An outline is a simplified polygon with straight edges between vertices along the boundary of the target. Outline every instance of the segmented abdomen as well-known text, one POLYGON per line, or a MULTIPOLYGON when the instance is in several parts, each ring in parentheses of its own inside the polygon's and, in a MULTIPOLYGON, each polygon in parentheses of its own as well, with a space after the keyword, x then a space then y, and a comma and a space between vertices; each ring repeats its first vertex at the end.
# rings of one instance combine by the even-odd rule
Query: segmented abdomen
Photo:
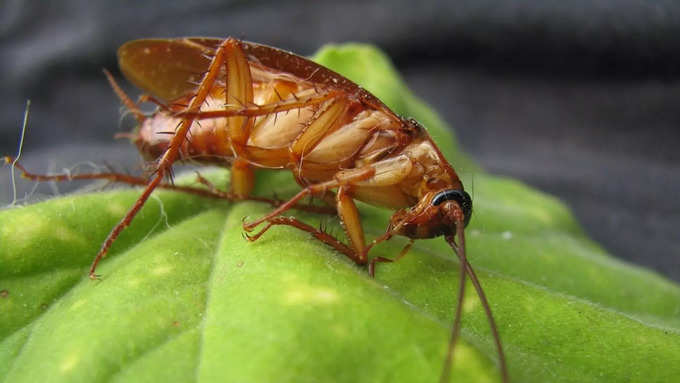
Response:
MULTIPOLYGON (((239 156, 257 168, 293 168, 298 175, 310 181, 321 181, 329 179, 339 170, 373 163, 394 150, 399 143, 398 134, 399 121, 382 110, 369 107, 341 92, 339 95, 321 103, 304 106, 297 109, 257 116, 246 146, 237 150, 239 156)), ((226 118, 195 120, 180 151, 180 158, 184 161, 230 164, 236 156, 228 131, 226 118)), ((325 92, 300 82, 269 78, 267 82, 261 81, 254 83, 254 104, 259 105, 268 105, 314 97, 325 92)), ((145 122, 140 131, 140 139, 145 145, 143 152, 162 153, 172 135, 172 130, 181 120, 166 113, 158 113, 145 122)), ((221 87, 216 87, 211 96, 201 108, 202 112, 224 109, 224 95, 221 87)), ((175 100, 174 104, 178 111, 189 100, 175 100)))

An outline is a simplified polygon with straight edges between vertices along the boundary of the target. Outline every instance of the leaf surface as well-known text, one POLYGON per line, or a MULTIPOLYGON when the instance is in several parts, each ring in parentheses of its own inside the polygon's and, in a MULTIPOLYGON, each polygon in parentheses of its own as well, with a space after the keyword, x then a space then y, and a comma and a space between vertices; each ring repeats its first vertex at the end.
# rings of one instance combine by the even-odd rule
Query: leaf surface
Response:
MULTIPOLYGON (((118 191, 66 196, 0 213, 0 382, 192 381, 207 382, 355 382, 438 381, 457 292, 458 262, 442 239, 418 241, 410 253, 396 264, 379 264, 376 279, 308 235, 287 227, 275 227, 254 244, 242 240, 242 217, 258 217, 271 208, 254 202, 226 203, 170 192, 158 191, 117 242, 99 270, 105 277, 97 283, 87 279, 88 266, 106 234, 137 198, 138 190, 118 191)), ((680 287, 653 273, 616 260, 587 238, 562 203, 513 180, 486 175, 459 149, 441 119, 408 91, 381 52, 361 44, 324 47, 314 58, 365 87, 399 113, 423 122, 459 173, 474 174, 474 216, 467 230, 468 254, 487 293, 501 333, 513 382, 666 382, 680 379, 680 287)), ((461 346, 457 350, 452 380, 463 382, 498 381, 496 357, 485 316, 469 285, 461 346)), ((255 192, 259 195, 290 195, 298 188, 286 172, 262 172, 255 192)), ((361 204, 362 222, 370 238, 382 234, 391 212, 361 204)), ((321 220, 341 236, 337 219, 295 212, 296 216, 317 226, 321 220)), ((397 239, 377 247, 372 255, 395 256, 406 241, 397 239)), ((226 185, 226 171, 205 171, 217 185, 226 185)))

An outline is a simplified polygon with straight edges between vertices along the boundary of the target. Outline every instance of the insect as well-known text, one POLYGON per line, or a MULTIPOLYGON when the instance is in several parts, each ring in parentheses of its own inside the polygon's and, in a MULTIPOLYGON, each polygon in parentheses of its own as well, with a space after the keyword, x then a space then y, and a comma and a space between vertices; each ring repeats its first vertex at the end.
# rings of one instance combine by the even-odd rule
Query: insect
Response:
POLYGON ((242 224, 248 240, 255 241, 274 225, 288 225, 307 232, 360 265, 367 265, 372 276, 377 263, 394 261, 383 257, 368 258, 369 249, 397 235, 411 238, 400 256, 406 253, 415 239, 443 236, 461 262, 459 293, 442 381, 447 381, 455 343, 459 333, 465 283, 469 276, 486 312, 498 352, 502 379, 508 382, 508 373, 501 343, 491 311, 480 282, 466 257, 464 229, 472 215, 472 202, 458 176, 426 131, 417 121, 398 116, 373 95, 339 74, 299 56, 275 48, 235 39, 182 38, 178 39, 138 40, 126 43, 118 51, 120 68, 130 81, 148 92, 139 99, 157 104, 159 109, 150 116, 143 115, 137 104, 123 92, 108 72, 107 76, 115 92, 139 123, 138 129, 129 135, 145 159, 155 162, 155 172, 149 180, 114 173, 53 176, 30 174, 17 164, 27 178, 38 180, 92 179, 101 178, 144 186, 142 194, 104 241, 90 268, 89 276, 97 279, 96 268, 120 233, 128 226, 154 190, 159 187, 236 200, 251 199, 273 203, 275 207, 270 213, 254 221, 242 224), (231 190, 227 192, 177 186, 164 182, 178 160, 231 167, 231 190), (295 218, 281 216, 307 197, 319 197, 334 207, 348 239, 346 243, 295 218), (302 190, 287 201, 277 201, 251 196, 256 170, 262 168, 285 169, 292 172, 302 190), (367 245, 355 199, 395 210, 384 234, 367 245))

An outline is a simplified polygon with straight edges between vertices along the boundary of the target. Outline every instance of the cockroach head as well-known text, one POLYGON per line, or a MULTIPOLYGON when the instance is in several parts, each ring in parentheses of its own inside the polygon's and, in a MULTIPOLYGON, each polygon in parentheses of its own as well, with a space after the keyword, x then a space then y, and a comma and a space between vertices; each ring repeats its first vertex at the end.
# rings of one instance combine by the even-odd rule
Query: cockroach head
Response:
POLYGON ((434 197, 431 202, 433 206, 437 206, 445 204, 445 210, 449 211, 453 214, 457 214, 456 210, 462 210, 464 227, 467 227, 471 218, 472 212, 472 201, 470 195, 463 190, 453 189, 449 189, 438 192, 434 197), (451 204, 450 200, 456 203, 455 204, 451 204))
POLYGON ((430 238, 455 234, 457 225, 467 226, 470 220, 472 212, 472 201, 468 193, 459 189, 445 189, 434 192, 430 192, 423 196, 419 203, 411 208, 397 211, 391 218, 390 229, 393 234, 401 235, 416 239, 430 238))

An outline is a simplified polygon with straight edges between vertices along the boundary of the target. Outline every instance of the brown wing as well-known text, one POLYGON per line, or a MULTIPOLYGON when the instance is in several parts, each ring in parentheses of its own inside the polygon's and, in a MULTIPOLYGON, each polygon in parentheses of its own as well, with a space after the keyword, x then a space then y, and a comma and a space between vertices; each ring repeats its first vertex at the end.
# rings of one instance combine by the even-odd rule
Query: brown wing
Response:
MULTIPOLYGON (((159 98, 168 101, 174 100, 194 90, 210 63, 209 58, 223 40, 215 38, 180 38, 176 39, 144 39, 127 42, 118 49, 119 68, 132 83, 159 98)), ((394 114, 374 96, 348 79, 333 71, 303 57, 275 48, 255 43, 241 41, 241 46, 251 65, 276 73, 284 73, 301 81, 308 82, 324 88, 340 90, 355 97, 368 106, 394 114)))
POLYGON ((185 43, 181 40, 157 39, 145 39, 127 42, 119 48, 118 53, 119 66, 124 75, 134 84, 140 88, 163 100, 168 101, 174 100, 196 88, 195 82, 200 80, 203 72, 207 70, 210 61, 202 55, 206 54, 202 47, 185 43))

